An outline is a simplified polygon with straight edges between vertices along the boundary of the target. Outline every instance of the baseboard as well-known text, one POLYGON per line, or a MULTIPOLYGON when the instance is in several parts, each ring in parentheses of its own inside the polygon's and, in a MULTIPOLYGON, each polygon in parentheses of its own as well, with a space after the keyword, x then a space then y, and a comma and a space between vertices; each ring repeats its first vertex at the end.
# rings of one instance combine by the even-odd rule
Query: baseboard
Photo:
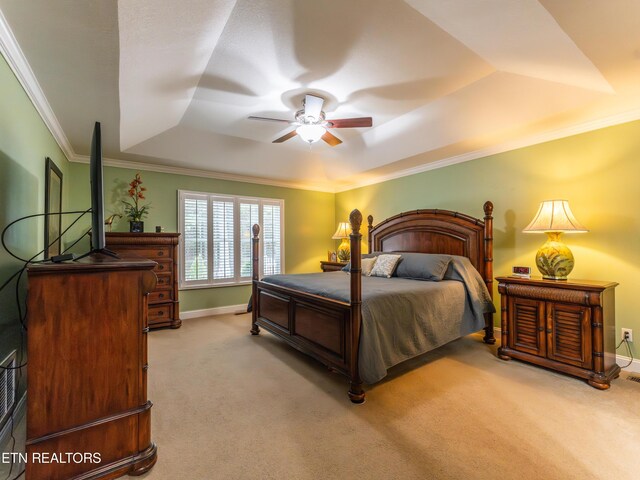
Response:
POLYGON ((180 316, 181 320, 204 317, 218 315, 240 312, 246 312, 247 304, 240 304, 236 305, 232 305, 212 308, 207 309, 195 310, 180 312, 180 316))
MULTIPOLYGON (((640 359, 634 359, 629 366, 625 367, 623 371, 627 372, 640 373, 640 359)), ((628 357, 617 354, 616 357, 616 363, 621 367, 628 364, 631 359, 628 357)), ((494 327, 494 335, 498 341, 500 340, 501 328, 497 327, 494 327)))
MULTIPOLYGON (((12 411, 14 429, 26 413, 26 392, 25 392, 15 406, 13 412, 12 411)), ((8 420, 0 431, 0 448, 3 448, 3 451, 8 451, 4 448, 10 438, 11 432, 11 420, 8 420)))

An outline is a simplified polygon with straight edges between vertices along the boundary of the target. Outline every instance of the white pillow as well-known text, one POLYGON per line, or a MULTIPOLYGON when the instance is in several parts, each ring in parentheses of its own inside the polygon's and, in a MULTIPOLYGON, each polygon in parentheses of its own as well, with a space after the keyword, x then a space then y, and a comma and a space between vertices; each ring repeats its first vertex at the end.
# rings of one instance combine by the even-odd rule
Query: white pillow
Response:
POLYGON ((371 276, 385 277, 390 278, 392 275, 398 262, 402 255, 383 254, 378 256, 370 275, 371 276))
POLYGON ((377 257, 373 257, 371 258, 362 258, 361 261, 361 267, 362 275, 369 276, 371 275, 372 269, 373 269, 377 259, 377 257))

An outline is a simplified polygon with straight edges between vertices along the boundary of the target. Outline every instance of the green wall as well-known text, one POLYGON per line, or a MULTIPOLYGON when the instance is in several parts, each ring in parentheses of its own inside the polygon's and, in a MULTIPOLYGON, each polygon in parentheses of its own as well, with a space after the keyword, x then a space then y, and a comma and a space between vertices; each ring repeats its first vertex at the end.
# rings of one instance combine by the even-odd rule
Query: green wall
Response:
MULTIPOLYGON (((285 199, 285 268, 287 273, 295 273, 319 271, 319 261, 326 258, 326 251, 337 247, 331 237, 336 228, 334 194, 190 176, 141 171, 143 185, 147 187, 147 201, 153 206, 145 220, 145 231, 153 231, 156 225, 162 225, 168 233, 177 231, 177 190, 181 190, 285 199)), ((180 311, 196 310, 247 303, 250 292, 250 286, 238 286, 184 290, 180 292, 180 311)), ((125 197, 127 185, 134 177, 136 170, 108 167, 104 168, 105 216, 115 213, 122 213, 122 201, 125 197)), ((71 203, 74 208, 82 209, 90 207, 88 165, 73 163, 70 168, 75 187, 71 193, 71 203)), ((114 222, 113 231, 128 231, 128 222, 124 219, 114 222)), ((82 228, 89 227, 87 222, 82 228)))
MULTIPOLYGON (((577 219, 591 230, 586 234, 565 235, 564 239, 574 253, 576 264, 570 278, 615 281, 621 283, 616 290, 616 327, 618 340, 621 326, 640 332, 640 297, 637 286, 640 277, 640 122, 632 122, 455 165, 336 194, 336 219, 344 219, 353 208, 359 208, 365 217, 371 213, 374 217, 374 224, 396 213, 417 208, 444 208, 483 217, 482 205, 487 199, 494 202, 494 272, 495 276, 509 274, 513 265, 531 266, 536 274, 535 253, 546 239, 545 235, 525 234, 521 231, 533 218, 541 201, 558 198, 567 199, 577 219)), ((495 301, 499 305, 499 295, 494 291, 495 301)), ((618 353, 628 355, 621 348, 618 353)))
MULTIPOLYGON (((4 229, 8 223, 22 216, 44 212, 45 168, 45 157, 51 157, 63 173, 63 206, 67 204, 69 185, 69 164, 4 58, 0 56, 0 230, 4 229)), ((0 360, 5 358, 12 350, 19 349, 20 335, 14 283, 0 292, 0 360)), ((31 219, 10 229, 6 238, 8 247, 20 257, 29 258, 44 247, 44 226, 42 219, 31 219)), ((0 248, 0 285, 23 265, 0 248)), ((24 278, 21 287, 21 297, 26 297, 24 278)), ((24 390, 24 376, 23 381, 19 397, 24 390)))

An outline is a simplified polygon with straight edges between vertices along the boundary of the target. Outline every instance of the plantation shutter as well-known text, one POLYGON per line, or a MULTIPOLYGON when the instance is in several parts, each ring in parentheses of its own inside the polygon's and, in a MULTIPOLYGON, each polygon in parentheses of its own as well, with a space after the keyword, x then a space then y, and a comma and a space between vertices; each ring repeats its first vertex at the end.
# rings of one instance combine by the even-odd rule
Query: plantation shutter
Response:
POLYGON ((254 224, 259 224, 259 202, 254 200, 250 200, 240 199, 240 255, 240 277, 244 279, 250 278, 252 274, 252 228, 254 224))
POLYGON ((263 228, 263 232, 261 235, 263 243, 263 275, 281 274, 281 252, 282 248, 281 233, 281 207, 279 203, 271 203, 263 202, 263 218, 262 222, 263 228))
POLYGON ((200 195, 190 195, 183 198, 183 243, 184 253, 183 258, 184 280, 188 282, 195 281, 207 281, 209 276, 208 233, 208 224, 207 197, 200 195))
POLYGON ((250 283, 252 276, 252 226, 258 223, 261 227, 260 238, 260 276, 284 273, 283 258, 284 201, 280 200, 223 195, 183 191, 179 191, 179 226, 181 234, 180 288, 198 288, 250 283))
POLYGON ((222 197, 214 197, 211 202, 212 210, 213 242, 213 280, 225 280, 234 279, 235 275, 234 224, 234 199, 230 199, 222 197))

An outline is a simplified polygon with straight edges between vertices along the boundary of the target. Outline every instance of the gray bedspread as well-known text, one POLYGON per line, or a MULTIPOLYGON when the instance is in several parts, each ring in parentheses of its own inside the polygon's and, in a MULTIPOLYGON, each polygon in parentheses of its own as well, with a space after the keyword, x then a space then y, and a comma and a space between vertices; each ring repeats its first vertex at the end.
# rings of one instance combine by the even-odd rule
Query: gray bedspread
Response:
MULTIPOLYGON (((480 276, 466 258, 459 257, 451 264, 444 280, 440 282, 413 280, 402 278, 362 277, 362 322, 359 357, 360 375, 364 383, 374 383, 385 377, 389 368, 402 362, 438 347, 460 337, 484 328, 484 313, 495 311, 488 292, 480 276)), ((348 272, 340 272, 267 276, 262 281, 339 300, 349 302, 350 277, 348 272)))

